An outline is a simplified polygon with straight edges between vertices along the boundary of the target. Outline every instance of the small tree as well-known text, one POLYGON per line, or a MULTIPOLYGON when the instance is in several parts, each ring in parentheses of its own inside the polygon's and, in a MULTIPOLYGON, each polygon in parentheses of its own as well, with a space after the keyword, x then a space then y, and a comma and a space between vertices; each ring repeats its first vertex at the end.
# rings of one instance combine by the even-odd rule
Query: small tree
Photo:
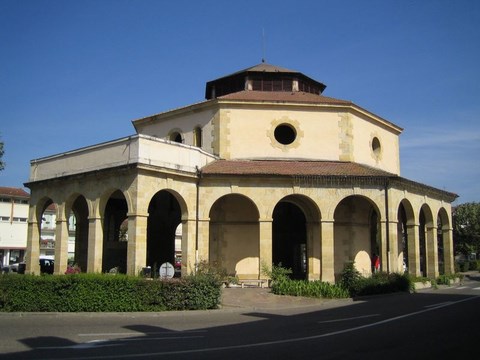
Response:
POLYGON ((478 254, 480 251, 480 203, 472 202, 459 205, 453 208, 453 235, 456 253, 461 253, 467 256, 473 252, 478 254))

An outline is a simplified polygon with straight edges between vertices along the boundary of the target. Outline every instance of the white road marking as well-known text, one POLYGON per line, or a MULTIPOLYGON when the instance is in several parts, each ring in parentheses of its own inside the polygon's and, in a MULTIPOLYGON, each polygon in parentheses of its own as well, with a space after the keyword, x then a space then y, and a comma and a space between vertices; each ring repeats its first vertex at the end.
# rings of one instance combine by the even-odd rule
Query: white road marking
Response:
POLYGON ((128 336, 151 335, 163 335, 172 334, 179 335, 177 334, 199 333, 204 333, 208 331, 204 330, 188 330, 186 331, 173 331, 151 332, 127 332, 105 333, 85 333, 77 334, 77 336, 84 337, 88 337, 109 336, 128 336))
POLYGON ((465 289, 469 288, 466 286, 462 286, 460 287, 455 288, 458 290, 465 289))
POLYGON ((371 317, 380 316, 380 314, 370 314, 372 315, 367 315, 355 317, 346 318, 330 320, 322 321, 317 322, 319 323, 329 323, 345 321, 354 320, 358 319, 371 317))
POLYGON ((473 290, 480 290, 480 287, 475 287, 477 288, 473 288, 473 290))
POLYGON ((425 308, 433 308, 445 306, 453 303, 451 302, 445 302, 441 303, 433 304, 425 306, 425 308))

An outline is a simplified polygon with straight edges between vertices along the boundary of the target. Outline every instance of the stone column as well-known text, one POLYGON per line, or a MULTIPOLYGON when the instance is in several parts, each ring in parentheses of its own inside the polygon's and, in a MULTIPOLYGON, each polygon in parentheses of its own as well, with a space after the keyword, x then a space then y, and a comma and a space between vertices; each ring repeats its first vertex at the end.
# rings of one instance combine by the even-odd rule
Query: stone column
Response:
POLYGON ((433 226, 429 226, 426 230, 426 271, 427 277, 435 279, 439 276, 438 266, 438 242, 436 234, 437 228, 433 226))
POLYGON ((386 264, 381 266, 383 271, 396 272, 401 272, 402 264, 399 264, 398 257, 399 256, 398 251, 398 222, 390 220, 388 225, 389 237, 389 244, 388 249, 386 249, 387 256, 386 260, 388 261, 389 265, 388 270, 386 264))
POLYGON ((87 267, 86 271, 89 273, 102 273, 103 243, 103 237, 102 218, 90 217, 88 219, 89 223, 88 234, 88 252, 87 267))
POLYGON ((449 275, 455 273, 454 257, 453 242, 453 228, 442 228, 443 243, 444 251, 444 264, 445 274, 449 275))
POLYGON ((322 281, 331 283, 335 283, 334 262, 334 220, 322 219, 321 227, 320 266, 321 271, 320 276, 322 281))
POLYGON ((68 261, 68 238, 69 234, 68 229, 68 220, 61 218, 57 218, 55 232, 55 253, 54 274, 64 274, 67 269, 68 261))
MULTIPOLYGON (((210 224, 209 219, 198 219, 198 242, 197 246, 198 246, 197 250, 198 254, 196 256, 196 262, 200 262, 204 261, 209 262, 209 251, 210 241, 209 228, 210 224)), ((199 264, 195 264, 195 266, 197 265, 199 264)))
POLYGON ((320 280, 321 274, 321 267, 320 269, 321 261, 321 227, 319 222, 309 222, 307 225, 307 255, 308 267, 307 265, 308 273, 308 280, 312 281, 316 280, 320 280))
POLYGON ((181 244, 182 254, 182 264, 181 271, 183 277, 187 275, 195 272, 196 254, 196 223, 195 219, 190 219, 182 222, 182 240, 181 244))
POLYGON ((146 264, 147 240, 147 226, 148 214, 127 214, 128 220, 128 233, 127 256, 127 275, 138 275, 142 269, 146 264))
POLYGON ((26 263, 26 274, 40 274, 39 258, 40 250, 40 234, 39 223, 31 218, 28 223, 27 238, 27 250, 25 259, 26 263))
POLYGON ((269 277, 263 273, 263 268, 271 270, 272 266, 272 225, 273 219, 263 219, 259 221, 259 279, 266 279, 269 277))
POLYGON ((420 256, 419 231, 419 225, 415 224, 411 225, 407 224, 408 249, 408 273, 414 276, 421 276, 420 269, 420 256))

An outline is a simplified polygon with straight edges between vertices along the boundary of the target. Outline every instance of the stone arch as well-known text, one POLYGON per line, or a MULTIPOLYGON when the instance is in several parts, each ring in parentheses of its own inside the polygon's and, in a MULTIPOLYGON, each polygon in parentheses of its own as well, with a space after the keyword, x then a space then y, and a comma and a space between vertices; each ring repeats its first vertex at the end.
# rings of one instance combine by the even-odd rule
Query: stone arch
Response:
POLYGON ((163 189, 154 194, 151 199, 148 206, 147 233, 147 253, 146 264, 152 268, 154 272, 158 270, 163 263, 168 262, 172 264, 177 263, 182 256, 181 249, 181 241, 185 232, 182 223, 182 219, 188 219, 188 214, 186 204, 184 199, 177 192, 170 189, 163 189))
POLYGON ((61 208, 53 198, 48 196, 43 196, 37 202, 35 206, 35 220, 33 223, 37 227, 32 233, 32 238, 28 249, 26 269, 27 273, 33 273, 40 274, 45 273, 52 274, 54 271, 53 263, 51 262, 41 264, 39 260, 42 258, 55 260, 56 234, 57 219, 61 218, 61 208))
POLYGON ((341 200, 335 208, 334 217, 334 270, 336 278, 338 279, 346 263, 353 261, 357 269, 362 275, 367 276, 372 273, 372 260, 375 255, 380 256, 381 263, 381 267, 384 268, 383 260, 381 255, 385 254, 382 244, 380 225, 380 212, 375 203, 370 198, 359 195, 351 195, 341 200))
POLYGON ((83 271, 87 271, 88 255, 88 239, 89 221, 90 207, 86 198, 81 194, 75 193, 66 201, 65 212, 65 217, 68 221, 69 241, 68 245, 69 265, 76 265, 83 271))
POLYGON ((315 243, 314 239, 319 239, 320 235, 320 212, 317 205, 310 199, 303 195, 288 195, 277 202, 273 210, 272 217, 273 221, 272 226, 272 262, 276 265, 281 265, 292 270, 292 278, 299 279, 306 279, 313 273, 317 274, 320 272, 319 265, 319 252, 314 249, 319 249, 320 243, 315 243))
POLYGON ((259 222, 259 212, 257 206, 249 197, 239 194, 228 194, 221 197, 214 202, 210 209, 209 215, 210 219, 209 240, 209 254, 210 264, 226 270, 228 274, 237 276, 241 279, 258 279, 260 275, 259 222))
POLYGON ((441 207, 439 210, 437 216, 437 238, 438 264, 439 274, 443 274, 450 273, 449 268, 449 255, 451 252, 450 247, 451 243, 449 234, 451 227, 448 214, 445 208, 441 207))
POLYGON ((402 272, 408 271, 409 268, 413 268, 408 262, 412 260, 415 261, 415 257, 414 253, 410 254, 409 251, 415 251, 415 234, 411 233, 414 228, 415 220, 415 214, 412 206, 409 200, 404 199, 398 204, 397 215, 397 252, 398 256, 397 261, 398 267, 397 271, 402 272))
POLYGON ((127 243, 128 239, 127 232, 128 226, 127 215, 129 211, 127 200, 123 192, 119 190, 107 192, 108 195, 101 198, 101 204, 100 211, 103 221, 103 242, 102 265, 102 272, 108 272, 115 268, 117 272, 126 273, 127 269, 127 243))
POLYGON ((434 221, 432 211, 429 205, 425 203, 420 207, 419 214, 419 230, 418 228, 419 248, 420 274, 423 276, 431 276, 435 278, 438 271, 438 262, 435 254, 437 254, 436 247, 436 243, 434 227, 434 221))

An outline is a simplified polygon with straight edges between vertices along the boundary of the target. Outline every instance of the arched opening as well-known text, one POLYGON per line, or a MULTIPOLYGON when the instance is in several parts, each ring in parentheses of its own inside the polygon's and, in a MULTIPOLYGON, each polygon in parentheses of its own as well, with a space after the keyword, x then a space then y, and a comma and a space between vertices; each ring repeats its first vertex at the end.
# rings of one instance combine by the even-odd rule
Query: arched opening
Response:
MULTIPOLYGON (((147 266, 150 266, 156 277, 160 266, 164 263, 168 262, 174 266, 177 258, 181 255, 181 227, 179 228, 181 221, 181 209, 178 201, 173 194, 166 190, 160 190, 151 200, 148 209, 147 234, 147 266), (178 236, 176 234, 178 228, 178 236)), ((178 270, 175 274, 179 275, 178 270)))
POLYGON ((451 250, 452 246, 451 239, 449 236, 450 226, 449 218, 447 212, 444 208, 441 208, 438 213, 437 227, 438 265, 440 274, 448 274, 452 272, 450 268, 452 261, 448 258, 452 252, 451 250))
POLYGON ((194 130, 194 146, 201 148, 202 146, 202 130, 200 127, 196 127, 194 130))
POLYGON ((118 190, 111 195, 106 204, 104 215, 103 228, 103 246, 102 269, 103 272, 107 272, 114 271, 122 273, 126 273, 127 263, 127 243, 128 239, 124 229, 127 219, 128 206, 125 198, 122 192, 118 190))
POLYGON ((420 210, 419 223, 419 246, 420 268, 420 272, 422 276, 426 276, 426 225, 425 214, 423 209, 420 210))
POLYGON ((260 275, 259 252, 259 213, 257 208, 251 200, 239 194, 230 194, 222 197, 215 202, 210 211, 210 225, 209 254, 210 264, 224 270, 231 276, 238 276, 239 279, 258 279, 260 275))
POLYGON ((442 218, 439 213, 437 220, 437 229, 436 233, 437 239, 437 244, 438 262, 438 266, 439 274, 445 274, 444 253, 444 246, 443 229, 443 225, 442 218))
POLYGON ((337 206, 334 213, 334 247, 335 261, 334 266, 336 279, 338 279, 346 264, 353 261, 357 270, 364 276, 368 276, 372 273, 374 262, 374 258, 378 257, 380 264, 385 260, 381 258, 382 251, 380 225, 380 218, 378 210, 369 199, 359 196, 351 196, 342 200, 337 206))
POLYGON ((307 225, 306 216, 300 207, 296 204, 290 201, 283 200, 276 205, 273 212, 272 237, 272 263, 292 270, 291 278, 298 279, 306 279, 308 272, 307 225))
POLYGON ((73 234, 69 238, 68 253, 69 251, 69 265, 71 266, 75 265, 83 272, 87 271, 88 248, 88 206, 86 200, 83 196, 78 196, 74 202, 72 208, 72 212, 68 217, 68 224, 69 234, 73 234))
POLYGON ((176 132, 172 132, 169 137, 170 140, 179 143, 183 143, 182 135, 179 132, 175 131, 176 132))
POLYGON ((404 204, 400 203, 397 213, 397 234, 398 244, 397 244, 399 271, 406 272, 408 268, 408 239, 407 220, 407 216, 404 204))
POLYGON ((41 213, 39 221, 40 227, 40 242, 39 251, 40 273, 43 274, 53 274, 54 269, 55 251, 55 233, 57 221, 57 212, 58 206, 50 199, 48 199, 41 208, 41 213))

